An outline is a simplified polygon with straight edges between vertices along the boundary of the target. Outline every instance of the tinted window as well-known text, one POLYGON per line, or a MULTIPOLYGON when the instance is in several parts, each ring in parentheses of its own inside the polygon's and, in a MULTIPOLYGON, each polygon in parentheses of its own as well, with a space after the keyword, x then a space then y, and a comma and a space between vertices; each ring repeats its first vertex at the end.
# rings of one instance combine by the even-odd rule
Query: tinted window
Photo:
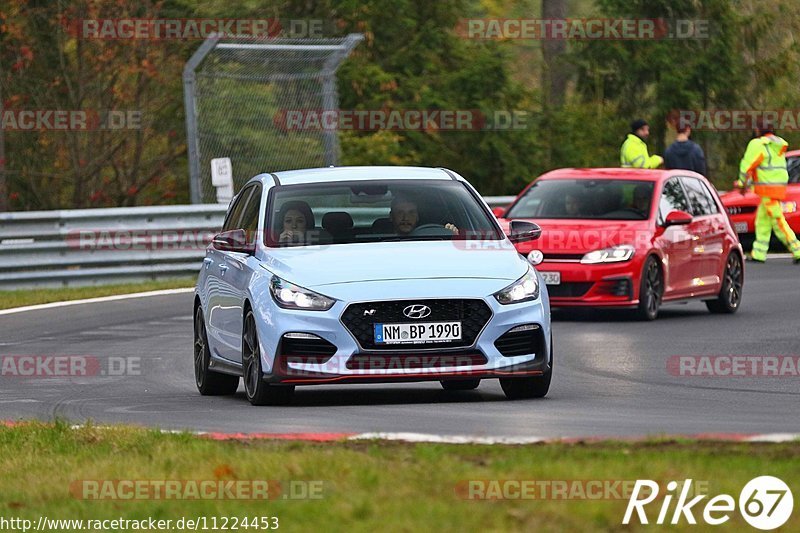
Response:
POLYGON ((645 181, 602 179, 546 179, 535 182, 518 202, 508 210, 505 218, 597 219, 642 220, 649 218, 655 182, 645 181))
POLYGON ((800 183, 800 157, 792 157, 787 159, 787 168, 789 175, 789 183, 796 184, 800 183))
POLYGON ((712 213, 718 213, 719 210, 714 194, 711 192, 709 184, 701 180, 696 180, 700 182, 706 199, 711 207, 712 213))
POLYGON ((253 242, 258 226, 258 220, 260 211, 261 191, 261 186, 256 186, 252 195, 251 195, 247 204, 243 211, 242 217, 239 226, 242 229, 246 230, 248 237, 248 242, 253 242))
POLYGON ((700 180, 695 178, 682 178, 689 200, 693 216, 700 216, 713 214, 718 211, 715 203, 709 192, 700 180))
POLYGON ((246 202, 252 191, 253 186, 243 189, 237 196, 229 209, 225 222, 223 225, 222 231, 228 231, 234 229, 241 229, 240 223, 242 212, 245 208, 246 202))
POLYGON ((660 219, 662 221, 671 211, 681 211, 690 212, 689 204, 682 187, 678 179, 670 179, 664 186, 661 196, 659 205, 660 219))
POLYGON ((495 220, 463 183, 451 180, 377 180, 371 181, 347 182, 277 186, 270 190, 265 242, 270 246, 361 243, 394 240, 460 240, 474 238, 477 234, 486 239, 499 240, 504 238, 495 220))

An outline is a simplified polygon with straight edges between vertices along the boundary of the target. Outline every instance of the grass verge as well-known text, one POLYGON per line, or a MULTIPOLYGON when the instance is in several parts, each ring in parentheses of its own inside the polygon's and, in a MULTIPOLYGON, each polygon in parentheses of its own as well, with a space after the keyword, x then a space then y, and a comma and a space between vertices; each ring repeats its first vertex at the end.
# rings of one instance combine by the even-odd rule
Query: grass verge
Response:
MULTIPOLYGON (((184 434, 168 434, 128 427, 71 429, 65 424, 29 424, 0 428, 0 516, 30 519, 35 524, 41 515, 53 519, 172 519, 205 517, 208 531, 215 516, 219 531, 224 517, 278 517, 281 529, 291 531, 325 530, 370 531, 595 531, 644 530, 651 526, 621 526, 626 498, 589 500, 572 489, 591 480, 610 482, 645 478, 659 481, 663 488, 669 480, 694 479, 704 483, 710 495, 731 494, 736 500, 743 486, 753 477, 770 474, 785 480, 797 495, 800 476, 800 443, 760 444, 655 440, 637 443, 546 444, 521 446, 414 444, 381 441, 318 443, 275 441, 219 442, 184 434), (122 495, 124 486, 102 480, 183 481, 182 489, 199 481, 281 480, 282 493, 274 500, 226 499, 86 499, 85 480, 112 488, 105 496, 122 495), (482 501, 464 499, 467 480, 531 480, 569 483, 571 498, 543 498, 482 501), (321 482, 320 499, 302 498, 316 480, 321 482)), ((752 530, 736 510, 729 521, 715 531, 752 530)), ((800 530, 800 514, 796 510, 784 530, 800 530)), ((647 507, 651 522, 656 520, 663 499, 647 507)), ((695 507, 695 516, 702 525, 702 509, 708 497, 695 507)), ((693 527, 684 522, 677 529, 698 530, 693 527)), ((70 527, 54 528, 50 531, 74 531, 70 527)))
POLYGON ((91 298, 97 297, 176 288, 193 287, 196 280, 192 278, 171 279, 136 283, 79 287, 52 288, 6 291, 0 291, 0 309, 4 309, 55 302, 91 298))

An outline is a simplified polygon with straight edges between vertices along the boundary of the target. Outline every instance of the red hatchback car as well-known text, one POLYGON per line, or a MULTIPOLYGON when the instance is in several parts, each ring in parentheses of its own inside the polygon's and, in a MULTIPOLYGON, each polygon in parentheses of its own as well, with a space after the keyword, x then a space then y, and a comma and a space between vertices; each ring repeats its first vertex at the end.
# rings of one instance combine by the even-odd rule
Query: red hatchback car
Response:
POLYGON ((540 240, 517 244, 517 249, 536 265, 547 286, 552 307, 608 307, 636 309, 642 319, 655 320, 662 303, 691 299, 703 299, 712 313, 734 313, 740 307, 744 277, 743 251, 716 191, 703 176, 689 171, 610 168, 606 169, 560 169, 546 173, 531 183, 507 209, 496 208, 495 213, 506 229, 514 219, 530 220, 540 225, 543 231, 540 240))
MULTIPOLYGON (((737 190, 721 194, 722 202, 745 249, 750 249, 754 240, 755 225, 755 215, 761 198, 750 190, 744 196, 737 190)), ((789 225, 795 233, 800 234, 800 212, 798 208, 800 204, 800 150, 794 150, 786 153, 789 181, 785 199, 782 203, 784 215, 789 225)), ((773 235, 774 244, 785 251, 784 247, 778 243, 773 235)))

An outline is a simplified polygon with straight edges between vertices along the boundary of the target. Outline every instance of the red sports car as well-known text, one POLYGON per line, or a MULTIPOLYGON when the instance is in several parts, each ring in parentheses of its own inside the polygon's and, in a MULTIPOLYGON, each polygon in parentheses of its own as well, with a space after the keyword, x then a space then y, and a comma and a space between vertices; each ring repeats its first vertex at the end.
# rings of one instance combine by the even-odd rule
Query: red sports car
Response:
POLYGON ((543 229, 540 240, 515 245, 537 268, 547 286, 552 307, 611 307, 636 309, 642 319, 655 320, 662 303, 691 299, 703 299, 712 313, 734 313, 740 307, 744 276, 743 251, 716 190, 703 176, 689 171, 610 168, 606 169, 560 169, 546 173, 531 183, 507 209, 496 208, 495 213, 506 229, 513 219, 532 220, 543 229))
MULTIPOLYGON (((760 197, 749 190, 744 196, 737 190, 721 194, 722 202, 744 247, 750 249, 754 240, 755 213, 760 202, 760 197)), ((786 198, 783 202, 783 209, 787 222, 795 233, 800 233, 800 212, 797 208, 800 204, 800 150, 786 152, 787 166, 789 174, 789 181, 786 198)), ((782 247, 773 236, 776 246, 782 247)))

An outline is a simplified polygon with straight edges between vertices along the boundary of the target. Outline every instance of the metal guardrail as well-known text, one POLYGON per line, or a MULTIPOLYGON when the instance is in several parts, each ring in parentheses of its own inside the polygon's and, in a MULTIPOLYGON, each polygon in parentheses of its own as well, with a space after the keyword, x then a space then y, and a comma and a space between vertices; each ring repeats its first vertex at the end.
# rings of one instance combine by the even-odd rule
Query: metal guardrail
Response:
MULTIPOLYGON (((200 268, 206 245, 222 225, 227 206, 216 204, 189 205, 0 213, 0 290, 40 287, 82 286, 195 276, 200 268)), ((485 197, 491 207, 509 205, 515 196, 485 197)))

